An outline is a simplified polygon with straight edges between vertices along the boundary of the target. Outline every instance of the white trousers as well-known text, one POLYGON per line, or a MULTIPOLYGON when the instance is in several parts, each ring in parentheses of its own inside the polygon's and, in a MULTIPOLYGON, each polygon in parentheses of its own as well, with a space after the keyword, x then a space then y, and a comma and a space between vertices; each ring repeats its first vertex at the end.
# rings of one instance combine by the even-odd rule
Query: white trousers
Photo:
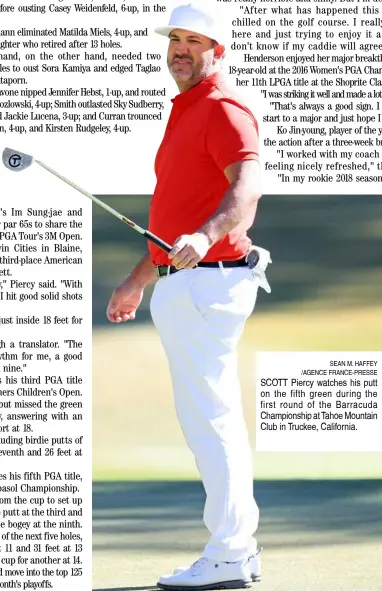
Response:
POLYGON ((204 522, 211 534, 203 555, 217 561, 238 561, 248 556, 253 534, 257 529, 259 514, 258 508, 253 496, 253 478, 251 452, 242 409, 241 393, 237 370, 237 345, 248 317, 254 309, 259 282, 246 266, 229 269, 201 268, 181 271, 158 280, 151 301, 151 314, 167 355, 172 381, 177 415, 188 445, 193 454, 205 488, 206 498, 204 513, 204 522))

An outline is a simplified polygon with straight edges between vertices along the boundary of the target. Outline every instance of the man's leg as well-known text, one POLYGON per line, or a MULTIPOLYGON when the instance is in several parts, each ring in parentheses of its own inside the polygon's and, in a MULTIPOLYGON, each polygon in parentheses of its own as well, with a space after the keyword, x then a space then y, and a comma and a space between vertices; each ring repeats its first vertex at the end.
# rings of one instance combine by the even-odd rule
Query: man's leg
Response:
POLYGON ((151 304, 152 316, 161 338, 168 360, 173 384, 176 412, 189 447, 193 453, 204 484, 207 497, 204 514, 204 522, 212 535, 205 548, 204 556, 213 560, 233 562, 243 560, 248 554, 248 546, 258 523, 258 509, 253 497, 252 463, 247 431, 243 416, 240 387, 237 374, 237 345, 247 319, 254 307, 257 291, 256 282, 247 268, 236 268, 222 271, 218 269, 198 269, 180 272, 159 280, 155 288, 151 304))

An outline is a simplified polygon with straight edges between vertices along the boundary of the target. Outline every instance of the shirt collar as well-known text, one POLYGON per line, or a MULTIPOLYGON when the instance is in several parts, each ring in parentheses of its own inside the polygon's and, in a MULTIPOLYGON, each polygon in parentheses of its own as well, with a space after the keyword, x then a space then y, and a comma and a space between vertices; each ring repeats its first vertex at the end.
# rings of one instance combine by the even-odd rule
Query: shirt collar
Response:
POLYGON ((175 98, 171 99, 171 102, 178 107, 182 107, 181 108, 189 106, 195 102, 204 95, 208 93, 209 90, 218 85, 223 78, 221 72, 216 72, 205 78, 199 83, 188 90, 184 92, 178 94, 175 98))

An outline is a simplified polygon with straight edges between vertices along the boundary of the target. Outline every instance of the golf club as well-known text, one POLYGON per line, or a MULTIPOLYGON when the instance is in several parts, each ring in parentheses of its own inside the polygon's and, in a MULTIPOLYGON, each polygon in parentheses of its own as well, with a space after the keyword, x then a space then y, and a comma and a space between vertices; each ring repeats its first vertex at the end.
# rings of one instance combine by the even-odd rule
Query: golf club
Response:
POLYGON ((5 148, 2 155, 3 164, 10 170, 18 172, 26 169, 34 162, 39 165, 58 178, 96 203, 101 207, 138 232, 166 252, 170 252, 173 247, 147 230, 142 228, 131 220, 121 214, 94 196, 60 174, 42 162, 29 155, 9 148, 5 148))

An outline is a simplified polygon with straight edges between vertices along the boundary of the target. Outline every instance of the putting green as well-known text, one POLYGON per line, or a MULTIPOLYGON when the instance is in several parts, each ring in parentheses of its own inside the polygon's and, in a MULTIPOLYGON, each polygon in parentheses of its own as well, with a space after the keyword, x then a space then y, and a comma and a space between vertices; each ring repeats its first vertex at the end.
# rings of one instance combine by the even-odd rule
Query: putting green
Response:
MULTIPOLYGON (((255 485, 256 496, 260 507, 260 525, 257 535, 259 544, 263 546, 263 583, 254 586, 255 590, 298 591, 380 591, 382 587, 381 557, 382 481, 263 481, 255 485)), ((140 482, 94 483, 93 558, 93 589, 107 591, 153 589, 159 575, 171 572, 175 566, 189 564, 199 557, 207 538, 207 532, 202 524, 203 492, 199 482, 140 482)))
MULTIPOLYGON (((269 549, 263 553, 263 569, 264 573, 262 582, 253 585, 254 591, 380 591, 382 587, 380 571, 380 545, 374 544, 362 544, 286 549, 269 549)), ((167 555, 155 555, 118 551, 120 552, 94 553, 94 562, 93 591, 147 591, 157 589, 155 583, 159 575, 170 573, 174 566, 190 564, 197 555, 188 553, 174 553, 167 555)))

